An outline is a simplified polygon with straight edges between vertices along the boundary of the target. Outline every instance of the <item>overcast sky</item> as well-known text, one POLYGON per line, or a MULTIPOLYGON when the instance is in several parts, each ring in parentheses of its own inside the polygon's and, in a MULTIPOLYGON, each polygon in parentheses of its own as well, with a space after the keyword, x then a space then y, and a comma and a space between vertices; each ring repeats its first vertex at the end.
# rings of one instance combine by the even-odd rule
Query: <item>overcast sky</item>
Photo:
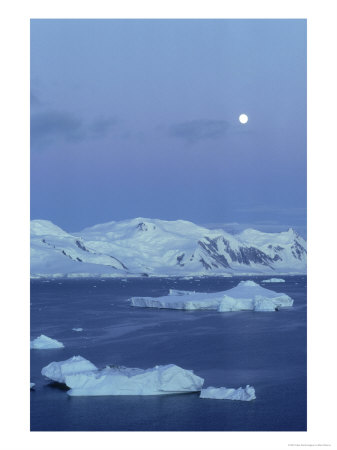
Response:
POLYGON ((69 232, 99 223, 136 217, 168 219, 184 219, 212 227, 224 226, 228 231, 236 231, 249 226, 266 231, 280 231, 291 226, 306 235, 306 20, 31 20, 31 219, 49 219, 69 232), (242 112, 249 116, 248 124, 242 125, 237 119, 242 112))

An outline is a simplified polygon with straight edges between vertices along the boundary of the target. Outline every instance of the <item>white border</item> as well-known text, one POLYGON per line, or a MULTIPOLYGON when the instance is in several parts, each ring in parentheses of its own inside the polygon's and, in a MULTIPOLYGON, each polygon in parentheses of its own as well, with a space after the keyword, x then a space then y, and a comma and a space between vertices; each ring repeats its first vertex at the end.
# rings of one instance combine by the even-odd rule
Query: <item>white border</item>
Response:
POLYGON ((2 305, 4 324, 2 328, 2 360, 4 364, 1 371, 2 407, 3 412, 1 442, 5 450, 30 449, 35 450, 112 448, 134 446, 138 448, 210 448, 275 450, 287 448, 291 444, 316 446, 325 444, 336 445, 336 364, 335 351, 336 291, 334 286, 337 250, 336 239, 336 150, 336 106, 337 4, 335 0, 306 1, 286 0, 282 2, 242 0, 234 1, 195 1, 173 0, 169 2, 126 0, 119 2, 95 0, 23 1, 1 2, 1 86, 3 138, 1 169, 2 217, 1 221, 2 251, 2 305), (308 190, 309 294, 308 303, 309 307, 308 432, 237 433, 233 432, 140 433, 106 432, 30 433, 29 428, 29 400, 28 383, 29 351, 27 343, 29 339, 29 238, 28 234, 29 202, 29 18, 102 18, 308 18, 308 107, 308 167, 309 183, 308 190))

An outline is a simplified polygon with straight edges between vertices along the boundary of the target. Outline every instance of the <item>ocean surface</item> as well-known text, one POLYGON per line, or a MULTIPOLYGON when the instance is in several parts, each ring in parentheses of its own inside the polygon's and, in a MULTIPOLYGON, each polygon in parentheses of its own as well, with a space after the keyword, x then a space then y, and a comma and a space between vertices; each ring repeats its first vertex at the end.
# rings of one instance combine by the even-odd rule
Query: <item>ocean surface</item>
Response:
POLYGON ((42 334, 64 342, 65 349, 31 350, 31 381, 37 384, 31 392, 31 431, 295 431, 306 431, 306 356, 306 276, 281 277, 287 282, 261 284, 267 288, 290 295, 294 300, 294 307, 276 312, 254 312, 248 311, 219 313, 215 311, 186 311, 131 307, 127 299, 133 296, 167 296, 169 288, 207 292, 222 291, 236 286, 239 281, 250 279, 260 283, 265 277, 195 278, 191 280, 154 278, 128 279, 113 279, 55 280, 31 280, 31 340, 42 334), (127 396, 69 397, 65 388, 44 379, 40 370, 50 362, 64 360, 79 354, 88 359, 100 368, 113 364, 130 367, 147 368, 171 363, 189 369, 205 379, 204 387, 243 387, 248 384, 254 386, 257 399, 250 402, 224 400, 200 399, 198 394, 155 396, 127 396), (72 331, 72 328, 83 328, 82 332, 72 331))

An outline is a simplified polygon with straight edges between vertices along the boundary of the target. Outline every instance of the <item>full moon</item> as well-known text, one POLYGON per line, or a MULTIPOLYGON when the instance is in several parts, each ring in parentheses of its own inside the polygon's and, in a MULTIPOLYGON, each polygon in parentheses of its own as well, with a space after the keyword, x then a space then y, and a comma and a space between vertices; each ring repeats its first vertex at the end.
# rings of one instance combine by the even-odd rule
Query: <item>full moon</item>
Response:
POLYGON ((241 114, 239 117, 239 119, 240 123, 245 124, 248 122, 248 116, 245 114, 241 114))

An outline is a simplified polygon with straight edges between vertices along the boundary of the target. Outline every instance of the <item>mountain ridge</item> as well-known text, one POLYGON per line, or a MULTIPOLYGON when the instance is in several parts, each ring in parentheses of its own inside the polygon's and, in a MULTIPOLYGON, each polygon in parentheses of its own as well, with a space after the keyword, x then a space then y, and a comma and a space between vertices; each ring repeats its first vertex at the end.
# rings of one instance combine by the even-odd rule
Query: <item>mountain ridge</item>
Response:
POLYGON ((306 241, 292 229, 279 233, 265 233, 250 228, 234 235, 220 229, 208 229, 185 220, 169 221, 138 217, 122 221, 113 221, 88 227, 78 232, 68 233, 48 220, 31 220, 31 276, 36 278, 46 276, 63 276, 67 277, 86 276, 199 276, 212 275, 225 276, 249 274, 290 274, 306 273, 306 241))

